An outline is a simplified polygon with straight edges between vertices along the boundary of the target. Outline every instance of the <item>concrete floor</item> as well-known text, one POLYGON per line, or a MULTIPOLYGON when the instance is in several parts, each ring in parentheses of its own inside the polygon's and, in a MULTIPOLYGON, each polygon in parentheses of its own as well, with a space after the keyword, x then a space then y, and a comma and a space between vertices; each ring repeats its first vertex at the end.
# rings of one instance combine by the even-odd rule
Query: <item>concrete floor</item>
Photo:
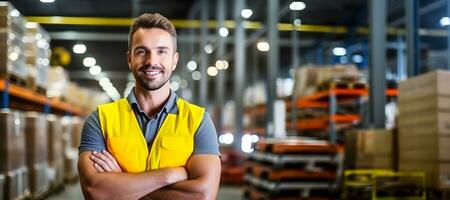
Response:
MULTIPOLYGON (((58 193, 50 195, 47 199, 50 200, 81 200, 84 198, 83 197, 79 183, 78 182, 76 183, 66 184, 64 190, 63 190, 58 193)), ((225 186, 220 186, 218 194, 217 200, 243 200, 243 191, 242 187, 235 186, 229 185, 223 185, 225 186)))

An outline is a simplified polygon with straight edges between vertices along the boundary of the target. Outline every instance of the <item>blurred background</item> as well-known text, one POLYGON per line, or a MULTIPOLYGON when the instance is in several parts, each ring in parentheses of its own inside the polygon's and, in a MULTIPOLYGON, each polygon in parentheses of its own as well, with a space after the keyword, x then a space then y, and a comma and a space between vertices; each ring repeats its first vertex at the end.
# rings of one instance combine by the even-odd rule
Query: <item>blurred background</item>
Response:
POLYGON ((222 156, 222 173, 218 199, 376 199, 380 198, 409 199, 450 199, 447 191, 450 187, 450 78, 450 0, 302 0, 173 0, 169 1, 135 0, 13 0, 0 2, 0 199, 83 199, 76 167, 81 129, 85 119, 98 105, 126 97, 136 83, 126 63, 128 31, 133 18, 145 12, 161 14, 170 19, 177 29, 180 60, 171 78, 171 89, 181 97, 206 108, 214 122, 222 156))

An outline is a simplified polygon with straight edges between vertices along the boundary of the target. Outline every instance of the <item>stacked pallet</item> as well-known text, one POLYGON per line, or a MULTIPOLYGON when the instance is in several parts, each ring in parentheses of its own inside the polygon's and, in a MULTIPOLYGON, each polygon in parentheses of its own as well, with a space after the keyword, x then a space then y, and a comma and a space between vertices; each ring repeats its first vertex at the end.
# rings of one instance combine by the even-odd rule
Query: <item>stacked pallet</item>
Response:
POLYGON ((29 193, 28 180, 28 171, 26 165, 25 143, 24 122, 23 116, 20 112, 4 109, 0 111, 0 161, 0 177, 4 177, 4 187, 3 196, 0 196, 3 199, 16 199, 25 197, 29 193))
POLYGON ((77 136, 80 136, 81 132, 79 134, 81 124, 81 120, 77 117, 69 117, 67 116, 62 118, 62 124, 63 128, 62 137, 63 143, 62 141, 62 146, 64 154, 64 179, 69 182, 72 182, 78 179, 78 173, 77 166, 78 154, 77 145, 74 145, 78 142, 75 141, 77 136))
POLYGON ((26 21, 21 15, 18 10, 13 7, 10 3, 6 2, 0 2, 0 78, 8 79, 17 84, 24 86, 26 86, 27 71, 25 63, 24 52, 24 47, 23 38, 25 34, 25 25, 26 21))
POLYGON ((450 84, 450 72, 438 70, 416 77, 407 80, 399 84, 399 169, 404 171, 415 170, 420 170, 427 173, 427 186, 433 189, 437 189, 441 190, 450 189, 450 91, 448 88, 450 84))
POLYGON ((329 198, 333 197, 336 190, 339 174, 342 164, 342 157, 337 146, 323 141, 299 139, 276 139, 260 141, 257 145, 257 150, 249 155, 249 159, 247 163, 247 173, 244 179, 251 185, 247 189, 244 195, 250 199, 302 199, 329 198))
POLYGON ((47 115, 47 123, 48 129, 47 133, 48 149, 47 159, 49 166, 48 175, 50 186, 53 189, 59 188, 64 182, 64 153, 62 145, 62 126, 61 121, 59 117, 55 115, 47 115))
POLYGON ((48 168, 47 155, 47 146, 48 148, 47 139, 47 126, 46 119, 44 115, 36 112, 26 112, 25 115, 25 121, 26 155, 27 166, 29 173, 29 182, 31 197, 35 198, 39 198, 45 195, 49 188, 48 180, 47 175, 48 168))

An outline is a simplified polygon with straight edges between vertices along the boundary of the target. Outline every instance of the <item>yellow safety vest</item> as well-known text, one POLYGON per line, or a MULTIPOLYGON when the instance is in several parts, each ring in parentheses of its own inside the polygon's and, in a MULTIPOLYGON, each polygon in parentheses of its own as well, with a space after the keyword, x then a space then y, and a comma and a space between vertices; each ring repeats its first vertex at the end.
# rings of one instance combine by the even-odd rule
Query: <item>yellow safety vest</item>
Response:
POLYGON ((101 127, 108 151, 115 157, 123 171, 128 172, 142 172, 161 168, 172 167, 185 166, 193 151, 194 145, 194 136, 203 118, 204 108, 191 104, 179 97, 177 101, 178 114, 169 113, 163 123, 155 137, 150 152, 145 138, 141 130, 135 115, 129 103, 125 98, 114 102, 98 106, 98 110, 101 127))

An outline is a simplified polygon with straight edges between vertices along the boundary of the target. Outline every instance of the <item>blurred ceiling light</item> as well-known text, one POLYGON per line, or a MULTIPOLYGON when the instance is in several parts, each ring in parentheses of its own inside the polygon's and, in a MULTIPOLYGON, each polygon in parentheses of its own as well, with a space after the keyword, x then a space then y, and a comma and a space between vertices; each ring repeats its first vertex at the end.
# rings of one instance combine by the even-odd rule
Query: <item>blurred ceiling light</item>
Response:
POLYGON ((294 25, 297 26, 301 26, 301 19, 295 19, 294 21, 294 25))
POLYGON ((176 81, 174 81, 170 83, 170 87, 172 91, 177 91, 179 88, 179 83, 176 81))
POLYGON ((250 18, 251 17, 253 13, 251 9, 243 9, 241 12, 241 16, 246 19, 250 18))
POLYGON ((213 51, 213 46, 211 44, 207 44, 206 46, 205 44, 204 50, 207 54, 211 54, 213 51))
POLYGON ((260 51, 265 52, 269 51, 270 47, 269 43, 265 42, 258 42, 257 45, 257 49, 260 51))
POLYGON ((83 54, 85 53, 87 49, 85 45, 83 44, 75 44, 73 47, 73 52, 77 54, 83 54))
POLYGON ((292 2, 289 6, 289 8, 292 10, 296 10, 296 11, 305 9, 306 8, 306 4, 303 2, 299 1, 296 1, 292 2))
POLYGON ((217 60, 215 63, 215 67, 219 70, 223 70, 224 69, 224 65, 225 65, 223 60, 217 60))
POLYGON ((89 68, 89 72, 90 74, 95 76, 100 74, 102 70, 100 66, 96 65, 94 66, 93 66, 89 68))
POLYGON ((91 57, 87 57, 83 59, 83 65, 87 67, 91 67, 95 65, 96 63, 96 62, 95 58, 91 57))
POLYGON ((190 60, 187 64, 187 68, 191 71, 192 71, 196 70, 197 66, 197 63, 196 62, 191 60, 191 62, 190 60))
POLYGON ((234 137, 232 133, 226 133, 219 136, 219 143, 226 144, 232 144, 234 139, 234 137))
POLYGON ((446 27, 444 26, 449 26, 450 24, 450 17, 442 17, 440 20, 440 22, 441 26, 446 27))
POLYGON ((362 63, 363 61, 363 57, 361 56, 362 55, 356 54, 352 56, 352 61, 355 63, 362 63))
POLYGON ((222 60, 224 64, 224 70, 228 69, 229 65, 229 64, 226 60, 222 60))
POLYGON ((207 73, 208 75, 212 77, 216 76, 218 73, 218 71, 216 67, 212 66, 210 66, 209 68, 208 66, 207 73))
POLYGON ((228 29, 224 27, 221 27, 219 30, 219 35, 223 37, 227 37, 229 33, 228 29))
POLYGON ((192 76, 192 79, 195 80, 200 80, 201 78, 201 73, 198 71, 194 71, 191 76, 192 76))
POLYGON ((334 49, 333 47, 332 53, 333 51, 333 55, 338 56, 342 56, 346 55, 347 52, 345 48, 341 47, 335 47, 334 49))
POLYGON ((56 0, 39 0, 43 3, 52 3, 56 0))

